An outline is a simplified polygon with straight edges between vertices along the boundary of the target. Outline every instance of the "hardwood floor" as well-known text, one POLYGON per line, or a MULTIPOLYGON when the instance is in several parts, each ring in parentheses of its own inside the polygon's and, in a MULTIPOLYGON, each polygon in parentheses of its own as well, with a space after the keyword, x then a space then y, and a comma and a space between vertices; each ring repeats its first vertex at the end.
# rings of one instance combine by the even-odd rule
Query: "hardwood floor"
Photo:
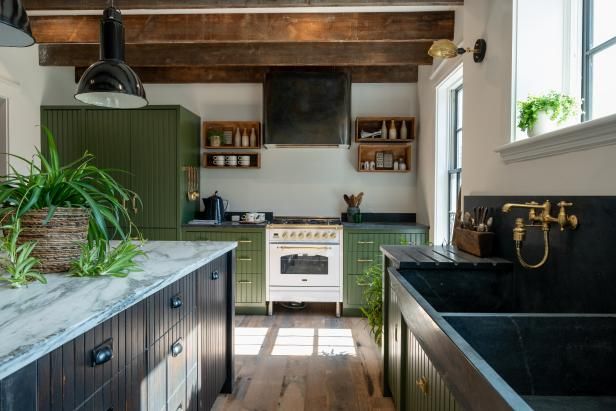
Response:
POLYGON ((366 319, 349 317, 335 318, 333 304, 311 304, 303 311, 294 311, 275 305, 274 316, 236 316, 236 382, 233 394, 219 396, 213 408, 217 411, 240 410, 268 411, 273 410, 295 411, 310 410, 395 410, 392 399, 382 397, 380 351, 369 333, 366 319))

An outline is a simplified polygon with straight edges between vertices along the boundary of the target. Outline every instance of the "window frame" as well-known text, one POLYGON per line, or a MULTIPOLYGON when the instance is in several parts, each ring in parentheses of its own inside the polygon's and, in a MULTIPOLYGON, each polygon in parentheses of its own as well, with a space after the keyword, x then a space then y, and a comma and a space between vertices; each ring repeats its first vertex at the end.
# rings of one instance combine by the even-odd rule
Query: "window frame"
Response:
POLYGON ((592 63, 593 57, 599 53, 612 47, 616 47, 616 35, 597 45, 593 45, 593 37, 594 23, 593 19, 594 9, 594 0, 583 0, 582 11, 582 76, 581 83, 583 103, 583 107, 582 122, 592 121, 593 99, 592 92, 593 86, 592 63))
MULTIPOLYGON (((456 210, 451 210, 451 205, 457 201, 457 195, 461 186, 462 168, 462 164, 458 164, 458 137, 461 132, 463 140, 463 125, 458 124, 459 110, 463 108, 460 103, 461 94, 465 85, 462 83, 450 91, 451 95, 451 103, 450 136, 448 140, 448 175, 447 186, 448 190, 447 223, 447 228, 448 238, 451 239, 453 234, 452 215, 455 219, 456 210), (456 175, 456 187, 455 194, 456 198, 452 198, 452 175, 456 175)), ((462 105, 463 103, 463 93, 462 95, 462 105)), ((461 114, 463 115, 463 109, 461 114)))

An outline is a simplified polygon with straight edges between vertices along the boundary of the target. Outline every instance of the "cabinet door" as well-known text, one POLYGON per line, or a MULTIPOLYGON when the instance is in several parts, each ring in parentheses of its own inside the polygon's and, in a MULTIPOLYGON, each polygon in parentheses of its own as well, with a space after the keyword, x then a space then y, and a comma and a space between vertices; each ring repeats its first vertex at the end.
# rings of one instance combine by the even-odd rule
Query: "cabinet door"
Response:
POLYGON ((201 377, 202 385, 199 400, 201 409, 210 409, 221 390, 226 379, 226 291, 228 278, 225 257, 216 260, 199 270, 198 283, 198 294, 202 333, 201 338, 201 377))
POLYGON ((407 356, 406 365, 407 369, 406 406, 406 411, 456 411, 460 409, 445 383, 422 348, 419 342, 409 329, 406 334, 407 336, 407 356))
MULTIPOLYGON (((73 109, 61 109, 43 108, 41 111, 41 126, 48 127, 55 137, 61 161, 63 165, 70 163, 82 156, 87 148, 85 134, 85 123, 82 109, 77 108, 73 109)), ((48 153, 47 139, 46 134, 42 131, 41 138, 41 146, 44 153, 48 153)))
MULTIPOLYGON (((133 217, 136 225, 141 228, 176 228, 178 223, 178 213, 177 209, 179 200, 177 187, 180 170, 177 164, 177 111, 168 109, 131 110, 131 145, 130 152, 131 156, 132 188, 141 198, 142 204, 136 203, 133 217)), ((130 208, 134 209, 131 203, 130 208)))
POLYGON ((401 360, 401 314, 398 305, 397 296, 393 289, 390 288, 389 321, 389 352, 388 363, 389 374, 388 379, 391 392, 395 403, 400 410, 401 403, 400 389, 401 373, 401 368, 400 364, 401 360))

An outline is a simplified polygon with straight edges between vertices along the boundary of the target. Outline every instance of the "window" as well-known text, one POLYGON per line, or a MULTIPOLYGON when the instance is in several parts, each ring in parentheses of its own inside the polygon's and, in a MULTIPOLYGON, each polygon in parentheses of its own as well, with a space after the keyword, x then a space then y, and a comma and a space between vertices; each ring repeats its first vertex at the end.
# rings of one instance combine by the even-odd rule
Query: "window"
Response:
POLYGON ((435 199, 433 241, 436 244, 445 244, 450 242, 453 229, 453 221, 455 217, 457 196, 461 183, 462 160, 463 98, 463 68, 461 64, 448 74, 446 78, 441 81, 436 88, 436 138, 435 161, 435 199))
POLYGON ((448 146, 448 152, 449 162, 448 173, 449 177, 448 182, 448 194, 449 198, 448 221, 449 221, 447 238, 450 239, 453 232, 457 203, 457 198, 461 185, 462 159, 462 142, 463 122, 462 118, 463 100, 463 87, 461 86, 452 91, 451 98, 452 115, 450 139, 448 146))
POLYGON ((611 114, 616 111, 616 107, 613 102, 613 97, 616 93, 616 82, 612 79, 616 69, 616 26, 613 21, 616 11, 616 2, 612 0, 584 0, 583 11, 583 73, 582 94, 584 98, 584 120, 589 120, 611 114))

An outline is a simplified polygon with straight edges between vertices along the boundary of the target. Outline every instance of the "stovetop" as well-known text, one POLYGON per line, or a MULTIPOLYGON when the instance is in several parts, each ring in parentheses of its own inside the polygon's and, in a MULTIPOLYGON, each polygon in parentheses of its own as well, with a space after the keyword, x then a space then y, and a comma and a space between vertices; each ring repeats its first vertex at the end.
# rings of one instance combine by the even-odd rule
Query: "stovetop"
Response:
POLYGON ((334 225, 341 225, 341 219, 333 217, 313 217, 291 216, 277 216, 273 219, 272 223, 278 225, 319 225, 323 226, 334 225))

